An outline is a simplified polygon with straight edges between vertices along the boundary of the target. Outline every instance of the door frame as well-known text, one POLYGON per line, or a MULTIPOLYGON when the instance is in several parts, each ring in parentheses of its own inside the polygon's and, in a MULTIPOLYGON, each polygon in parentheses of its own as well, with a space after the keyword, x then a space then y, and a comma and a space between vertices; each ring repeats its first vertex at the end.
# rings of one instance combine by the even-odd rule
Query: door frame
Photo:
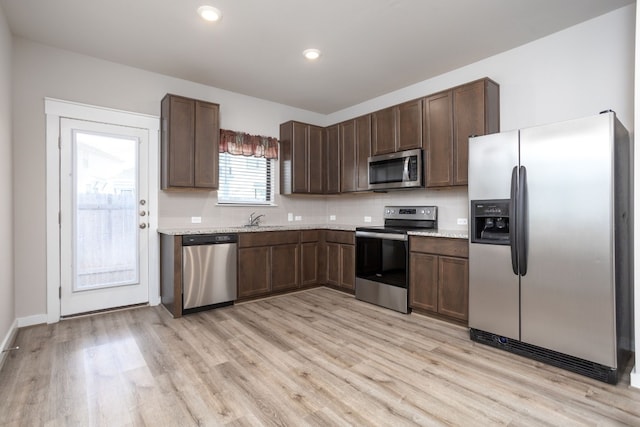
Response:
POLYGON ((47 323, 57 323, 60 319, 60 306, 59 291, 61 283, 60 252, 60 152, 59 148, 60 128, 60 117, 105 123, 147 129, 149 133, 149 166, 148 213, 149 233, 148 237, 149 259, 148 275, 149 285, 149 305, 158 305, 160 301, 159 266, 159 238, 157 233, 158 223, 159 145, 160 117, 94 106, 51 98, 44 98, 46 122, 46 257, 47 323))

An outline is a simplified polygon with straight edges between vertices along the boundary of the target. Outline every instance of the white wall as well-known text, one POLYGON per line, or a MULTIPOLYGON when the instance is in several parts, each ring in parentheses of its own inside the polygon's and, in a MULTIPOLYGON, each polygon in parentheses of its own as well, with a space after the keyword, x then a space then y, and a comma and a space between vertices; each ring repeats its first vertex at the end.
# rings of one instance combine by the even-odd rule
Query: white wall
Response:
MULTIPOLYGON (((292 119, 320 125, 327 125, 485 76, 493 77, 501 86, 501 120, 503 130, 593 114, 608 108, 616 110, 623 123, 632 131, 633 99, 633 58, 635 6, 629 6, 522 47, 487 59, 328 116, 324 116, 209 87, 71 53, 18 38, 14 38, 14 129, 15 231, 22 237, 15 242, 16 315, 20 317, 45 313, 45 187, 45 161, 43 100, 44 96, 143 113, 160 115, 160 98, 168 92, 212 101, 221 104, 221 127, 258 134, 277 136, 279 123, 292 119)), ((457 217, 466 217, 467 199, 465 189, 434 191, 417 190, 379 195, 346 195, 326 197, 276 197, 277 207, 258 209, 267 214, 266 223, 285 224, 288 211, 303 216, 303 223, 325 223, 329 213, 337 215, 337 223, 361 224, 365 215, 372 216, 374 223, 379 223, 384 204, 437 204, 440 208, 440 228, 464 228, 455 224, 457 217)), ((164 227, 188 226, 190 216, 202 216, 204 225, 236 225, 243 222, 253 208, 216 207, 215 193, 163 193, 159 195, 160 225, 164 227)))
POLYGON ((13 255, 12 246, 13 236, 12 157, 12 126, 11 101, 12 97, 11 80, 12 49, 10 32, 3 12, 0 8, 0 239, 3 243, 0 247, 0 344, 4 345, 11 331, 15 318, 14 304, 13 255))

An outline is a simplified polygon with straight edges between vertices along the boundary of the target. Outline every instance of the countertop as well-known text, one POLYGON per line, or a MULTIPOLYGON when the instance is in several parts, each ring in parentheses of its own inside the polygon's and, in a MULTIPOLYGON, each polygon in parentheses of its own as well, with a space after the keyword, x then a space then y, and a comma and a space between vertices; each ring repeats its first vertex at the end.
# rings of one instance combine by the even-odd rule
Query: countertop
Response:
MULTIPOLYGON (((279 231, 290 231, 319 229, 343 231, 355 231, 356 225, 327 224, 319 225, 308 224, 310 225, 262 225, 255 227, 222 227, 200 226, 194 225, 193 227, 175 228, 158 228, 158 232, 162 234, 173 235, 211 234, 218 233, 237 233, 256 232, 279 231)), ((468 239, 468 234, 467 230, 454 230, 438 229, 427 231, 412 231, 408 233, 411 236, 416 236, 439 237, 449 238, 468 239)))

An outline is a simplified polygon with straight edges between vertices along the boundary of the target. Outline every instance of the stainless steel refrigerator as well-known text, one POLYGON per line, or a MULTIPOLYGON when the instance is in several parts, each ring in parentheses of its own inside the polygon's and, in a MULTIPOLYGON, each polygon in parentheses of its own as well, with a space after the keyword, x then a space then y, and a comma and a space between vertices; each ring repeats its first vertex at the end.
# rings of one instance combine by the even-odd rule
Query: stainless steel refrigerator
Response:
POLYGON ((469 144, 470 249, 469 254, 469 322, 471 339, 614 384, 628 359, 631 344, 632 308, 632 155, 628 133, 611 111, 598 115, 554 124, 471 138, 469 144))

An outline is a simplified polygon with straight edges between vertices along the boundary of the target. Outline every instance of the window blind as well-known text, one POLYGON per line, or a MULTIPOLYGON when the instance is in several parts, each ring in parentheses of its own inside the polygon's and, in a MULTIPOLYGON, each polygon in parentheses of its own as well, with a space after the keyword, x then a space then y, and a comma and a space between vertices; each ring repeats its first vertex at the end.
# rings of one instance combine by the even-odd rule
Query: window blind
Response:
POLYGON ((272 178, 273 160, 262 157, 258 157, 238 155, 234 155, 226 153, 219 153, 219 178, 218 203, 223 204, 263 204, 267 205, 273 203, 273 191, 272 178))

